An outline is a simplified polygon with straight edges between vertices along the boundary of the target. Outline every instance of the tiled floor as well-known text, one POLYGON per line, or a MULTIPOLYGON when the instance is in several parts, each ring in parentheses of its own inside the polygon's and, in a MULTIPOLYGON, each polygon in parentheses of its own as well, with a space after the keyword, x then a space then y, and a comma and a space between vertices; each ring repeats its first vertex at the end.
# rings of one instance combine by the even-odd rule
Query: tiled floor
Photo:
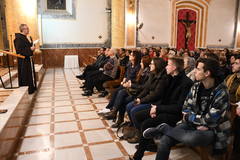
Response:
MULTIPOLYGON (((40 89, 37 95, 33 111, 26 129, 25 135, 22 136, 22 141, 18 147, 18 151, 15 155, 18 160, 109 160, 123 160, 128 159, 128 155, 132 155, 135 151, 135 146, 124 141, 119 141, 116 136, 115 131, 110 128, 111 122, 102 119, 95 113, 99 110, 105 107, 108 102, 105 98, 96 98, 96 95, 89 97, 85 97, 81 96, 82 92, 79 87, 81 83, 75 77, 79 70, 48 69, 46 73, 40 89)), ((192 156, 197 160, 196 155, 191 150, 185 149, 174 150, 171 154, 171 159, 179 159, 190 160, 192 156)), ((154 159, 155 155, 154 153, 147 153, 143 160, 150 160, 154 159)))

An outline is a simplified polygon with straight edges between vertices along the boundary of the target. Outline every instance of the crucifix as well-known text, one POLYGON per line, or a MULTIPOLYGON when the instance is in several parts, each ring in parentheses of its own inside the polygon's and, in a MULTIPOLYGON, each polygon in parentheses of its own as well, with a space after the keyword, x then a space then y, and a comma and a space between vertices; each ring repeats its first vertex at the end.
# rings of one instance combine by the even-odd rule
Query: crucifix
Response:
POLYGON ((183 26, 184 24, 185 32, 185 49, 189 48, 188 47, 189 40, 191 39, 191 25, 197 22, 194 20, 190 20, 189 17, 189 12, 186 12, 186 19, 178 20, 178 22, 182 22, 183 26))

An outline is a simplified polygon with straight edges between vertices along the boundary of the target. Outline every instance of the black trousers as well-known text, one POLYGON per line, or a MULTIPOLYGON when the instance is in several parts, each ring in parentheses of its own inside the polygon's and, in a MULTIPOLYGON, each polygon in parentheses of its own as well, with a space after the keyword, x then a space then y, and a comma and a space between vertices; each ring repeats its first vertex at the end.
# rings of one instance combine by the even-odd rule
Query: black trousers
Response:
POLYGON ((105 91, 105 88, 103 87, 103 83, 107 81, 112 80, 112 77, 111 77, 107 75, 103 74, 103 72, 97 72, 97 73, 93 75, 87 79, 86 80, 85 85, 86 83, 86 89, 92 91, 93 93, 93 88, 96 87, 98 91, 105 91))
POLYGON ((172 147, 178 143, 180 143, 180 142, 186 145, 195 147, 196 146, 207 146, 213 143, 215 138, 214 133, 214 131, 210 130, 203 131, 199 130, 198 130, 194 127, 186 123, 181 123, 183 124, 180 124, 174 128, 173 128, 170 126, 164 126, 164 128, 161 128, 161 132, 163 135, 160 139, 160 141, 158 147, 157 155, 155 160, 168 160, 171 148, 172 147))
POLYGON ((113 94, 111 100, 110 99, 108 106, 107 104, 106 108, 111 109, 114 107, 116 108, 119 113, 120 116, 124 116, 126 109, 126 105, 134 99, 134 96, 129 95, 126 89, 126 87, 125 89, 122 85, 117 88, 117 89, 113 94))
MULTIPOLYGON (((166 113, 160 113, 156 116, 158 117, 152 118, 150 116, 150 109, 146 109, 148 110, 143 110, 136 113, 135 117, 137 121, 137 122, 141 124, 141 132, 145 131, 148 128, 155 127, 162 123, 166 123, 172 126, 175 126, 176 122, 179 121, 179 118, 171 115, 167 115, 166 113)), ((153 140, 154 139, 146 139, 141 135, 138 148, 134 155, 134 160, 141 160, 144 155, 144 153, 146 150, 148 145, 153 145, 155 144, 153 140)))
POLYGON ((107 106, 106 107, 106 108, 111 109, 114 107, 115 101, 120 90, 124 89, 124 88, 121 84, 113 93, 111 98, 107 106))
POLYGON ((83 74, 82 75, 84 79, 86 78, 89 73, 90 75, 90 72, 95 71, 99 70, 98 69, 96 66, 92 65, 87 65, 84 70, 83 74))

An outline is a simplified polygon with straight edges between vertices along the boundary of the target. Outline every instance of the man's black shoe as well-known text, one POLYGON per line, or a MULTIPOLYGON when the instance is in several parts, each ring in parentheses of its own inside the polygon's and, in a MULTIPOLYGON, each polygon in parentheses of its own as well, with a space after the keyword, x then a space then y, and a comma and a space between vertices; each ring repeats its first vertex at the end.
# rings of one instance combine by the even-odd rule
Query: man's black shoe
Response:
POLYGON ((76 78, 83 80, 84 79, 83 75, 77 75, 76 78))
MULTIPOLYGON (((157 145, 153 144, 148 144, 146 148, 146 151, 153 152, 157 152, 157 145)), ((139 145, 135 145, 135 149, 137 149, 138 151, 139 145)))
POLYGON ((108 92, 107 91, 103 91, 98 97, 104 97, 108 95, 108 92))
POLYGON ((84 96, 92 96, 92 92, 88 90, 86 91, 81 95, 84 96))
POLYGON ((81 88, 85 88, 87 86, 84 85, 82 86, 79 87, 81 88))

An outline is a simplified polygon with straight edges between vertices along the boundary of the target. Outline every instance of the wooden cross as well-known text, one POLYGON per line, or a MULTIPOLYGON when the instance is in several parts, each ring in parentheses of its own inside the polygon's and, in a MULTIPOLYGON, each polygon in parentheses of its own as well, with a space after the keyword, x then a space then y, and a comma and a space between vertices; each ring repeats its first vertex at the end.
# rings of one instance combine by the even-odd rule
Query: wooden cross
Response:
POLYGON ((186 19, 178 20, 178 22, 182 22, 185 28, 185 48, 186 50, 188 48, 188 44, 191 37, 191 25, 197 22, 194 20, 190 20, 189 17, 189 12, 187 12, 186 15, 186 19))

